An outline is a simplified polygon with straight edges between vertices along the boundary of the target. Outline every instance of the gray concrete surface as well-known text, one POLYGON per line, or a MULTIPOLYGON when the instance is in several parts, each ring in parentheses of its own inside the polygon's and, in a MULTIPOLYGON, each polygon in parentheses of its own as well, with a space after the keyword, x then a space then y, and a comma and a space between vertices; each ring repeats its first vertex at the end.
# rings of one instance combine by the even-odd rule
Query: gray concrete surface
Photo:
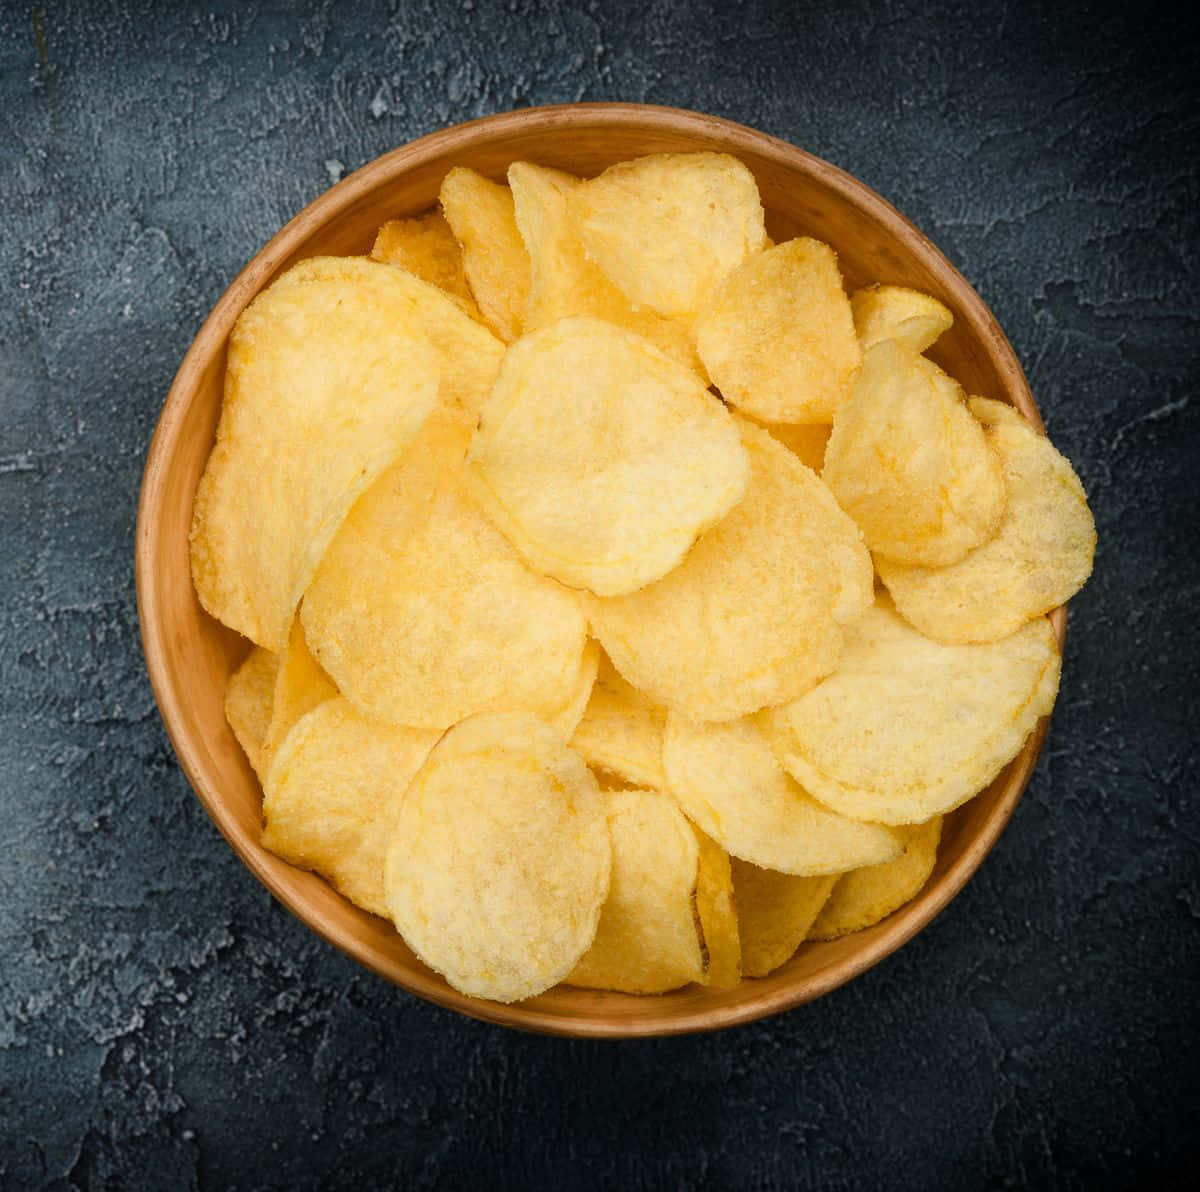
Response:
POLYGON ((0 1136, 0 1185, 6 1188, 627 1187, 783 1188, 1182 1187, 1195 1174, 1200 917, 1197 857, 1197 451, 1198 179, 1195 20, 1156 6, 643 3, 277 4, 42 3, 0 3, 0 1136), (140 660, 132 575, 134 509, 145 448, 175 368, 209 307, 243 262, 291 215, 338 177, 387 149, 449 123, 510 107, 589 98, 674 103, 734 118, 795 142, 862 177, 923 226, 991 303, 1025 364, 1052 434, 1088 485, 1101 534, 1096 576, 1074 606, 1063 690, 1043 763, 1008 832, 964 895, 903 952, 822 1003, 715 1037, 601 1046, 522 1036, 464 1020, 397 992, 318 941, 270 899, 220 839, 179 774, 140 660))

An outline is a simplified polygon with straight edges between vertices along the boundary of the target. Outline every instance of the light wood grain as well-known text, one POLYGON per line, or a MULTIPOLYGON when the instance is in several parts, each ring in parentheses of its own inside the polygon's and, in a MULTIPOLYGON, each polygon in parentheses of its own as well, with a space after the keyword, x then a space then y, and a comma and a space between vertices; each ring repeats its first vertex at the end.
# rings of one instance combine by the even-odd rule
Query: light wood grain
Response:
MULTIPOLYGON (((463 163, 500 179, 511 161, 525 159, 589 176, 617 161, 657 151, 721 150, 735 154, 756 174, 775 240, 803 233, 826 240, 837 250, 849 288, 873 281, 908 284, 935 295, 953 310, 956 324, 931 354, 973 394, 1009 400, 1041 428, 1039 413, 1012 348, 980 297, 923 234, 878 196, 844 172, 788 144, 726 121, 681 110, 625 104, 583 104, 519 111, 460 125, 396 149, 337 184, 289 222, 248 264, 215 306, 186 355, 168 395, 149 452, 143 480, 136 539, 137 591, 145 659, 158 704, 181 765, 208 814, 253 872, 289 909, 331 943, 409 992, 476 1017, 531 1031, 598 1037, 661 1035, 716 1029, 778 1012, 828 993, 890 954, 938 914, 969 879, 1001 833, 1028 781, 1044 738, 1045 723, 988 790, 948 818, 935 875, 916 900, 873 928, 833 942, 804 944, 790 963, 770 976, 718 993, 695 987, 652 998, 558 988, 518 1005, 505 1006, 465 998, 416 961, 389 924, 350 905, 320 879, 286 864, 259 846, 261 790, 222 714, 226 677, 247 652, 248 644, 207 616, 196 601, 189 575, 188 534, 194 490, 213 441, 220 409, 227 337, 244 305, 283 269, 313 254, 365 253, 382 221, 429 207, 448 168, 463 163)), ((1052 615, 1061 643, 1066 629, 1066 608, 1052 615)))

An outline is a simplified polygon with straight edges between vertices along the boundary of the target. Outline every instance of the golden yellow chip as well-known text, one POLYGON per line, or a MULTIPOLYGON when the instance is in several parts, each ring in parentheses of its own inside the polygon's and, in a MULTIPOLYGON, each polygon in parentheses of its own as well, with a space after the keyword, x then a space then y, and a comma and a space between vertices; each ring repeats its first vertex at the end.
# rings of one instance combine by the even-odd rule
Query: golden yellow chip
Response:
POLYGON ((361 715, 341 696, 322 702, 295 724, 279 747, 264 785, 264 846, 291 863, 318 872, 351 901, 370 912, 388 917, 383 885, 385 855, 401 803, 412 780, 437 741, 438 733, 386 725, 361 715))
POLYGON ((529 257, 516 224, 512 194, 507 186, 494 182, 466 167, 455 167, 444 177, 439 196, 445 217, 461 247, 463 269, 482 316, 504 343, 513 342, 522 333, 529 292, 529 257))
POLYGON ((839 878, 810 930, 808 938, 816 940, 831 940, 873 925, 903 906, 920 892, 934 869, 943 819, 939 816, 924 823, 904 828, 905 844, 903 855, 891 862, 850 872, 839 878))
POLYGON ((549 719, 571 719, 580 691, 587 627, 577 595, 529 569, 506 539, 461 489, 461 468, 448 469, 424 513, 414 513, 410 461, 403 459, 358 503, 328 551, 305 598, 301 613, 310 646, 339 689, 360 709, 392 723, 443 729, 477 712, 526 709, 549 719))
MULTIPOLYGON (((241 315, 230 337, 225 395, 216 441, 195 496, 191 537, 191 570, 200 602, 214 616, 258 644, 279 653, 283 648, 295 608, 326 548, 356 499, 408 445, 436 404, 442 367, 412 313, 406 273, 368 261, 318 258, 297 265, 263 292, 241 315)), ((443 295, 438 295, 460 320, 472 322, 443 295)))
POLYGON ((608 595, 630 592, 662 576, 677 564, 697 536, 727 513, 745 492, 748 463, 732 418, 694 376, 638 336, 595 318, 570 318, 527 335, 509 349, 494 390, 484 406, 467 461, 474 497, 536 569, 569 585, 608 595))
POLYGON ((697 836, 672 800, 658 791, 637 789, 606 792, 604 797, 612 846, 612 879, 593 942, 566 979, 571 985, 633 993, 658 993, 703 980, 705 971, 696 907, 700 852, 697 836))
POLYGON ((895 831, 880 824, 858 822, 835 813, 807 795, 781 767, 754 721, 745 719, 722 724, 697 723, 673 713, 668 717, 663 752, 668 788, 690 819, 734 856, 766 868, 798 875, 824 875, 888 860, 899 854, 900 846, 895 831))
POLYGON ((765 431, 742 420, 739 428, 750 459, 750 481, 741 503, 698 542, 673 572, 638 592, 618 598, 586 598, 586 608, 594 631, 620 673, 653 701, 697 720, 727 721, 800 695, 836 666, 843 636, 839 623, 855 619, 873 600, 873 571, 858 532, 817 476, 765 431))
POLYGON ((848 396, 862 358, 835 253, 826 245, 811 238, 790 240, 751 257, 719 283, 696 322, 694 331, 700 358, 724 398, 745 413, 764 422, 800 423, 829 422, 848 396))
POLYGON ((1096 541, 1095 527, 1082 485, 1067 460, 1009 406, 981 399, 973 399, 970 408, 988 428, 986 437, 1001 461, 1009 500, 995 535, 955 563, 943 568, 912 567, 879 558, 876 566, 900 613, 925 635, 944 642, 984 642, 998 640, 1070 599, 1091 574, 1096 541))
POLYGON ((547 715, 547 721, 557 730, 564 741, 570 742, 583 719, 595 686, 602 652, 597 643, 589 639, 585 645, 576 675, 565 703, 547 715))
POLYGON ((525 163, 513 163, 508 174, 515 206, 515 218, 530 260, 530 288, 524 323, 525 332, 540 330, 567 316, 591 316, 640 334, 682 364, 699 373, 700 367, 692 342, 689 319, 665 319, 649 308, 637 309, 586 254, 571 212, 571 197, 583 183, 569 174, 525 163))
POLYGON ((262 757, 262 746, 270 726, 276 678, 279 668, 279 656, 260 647, 254 647, 243 663, 230 676, 226 690, 224 706, 226 718, 252 767, 261 779, 267 770, 262 757))
POLYGON ((262 746, 263 775, 268 771, 274 756, 290 730, 300 719, 320 703, 337 695, 337 689, 309 651, 300 617, 296 616, 293 621, 287 644, 280 658, 274 690, 271 719, 262 746))
POLYGON ((666 778, 663 766, 663 736, 666 720, 666 711, 656 706, 620 676, 606 657, 602 657, 587 707, 570 740, 571 747, 579 752, 591 767, 619 777, 623 781, 637 787, 647 787, 661 791, 666 789, 666 778))
POLYGON ((462 251, 447 221, 440 212, 432 212, 413 218, 391 220, 380 227, 370 254, 373 260, 403 268, 444 292, 471 317, 479 320, 481 316, 465 277, 462 251))
POLYGON ((387 904, 398 930, 419 958, 464 994, 508 1002, 535 995, 567 977, 593 942, 609 886, 611 852, 603 797, 581 757, 565 747, 556 731, 535 717, 521 714, 479 715, 454 726, 437 744, 403 800, 387 856, 385 884, 387 904))
POLYGON ((837 670, 800 700, 766 712, 759 718, 780 761, 810 794, 844 816, 890 824, 918 823, 953 809, 984 788, 1016 754, 1041 717, 1050 713, 1056 695, 1061 661, 1053 628, 1045 618, 1030 623, 1000 642, 981 645, 944 645, 929 640, 906 623, 882 595, 873 609, 847 631, 846 646, 837 670))
POLYGON ((573 191, 569 204, 585 252, 635 307, 648 307, 663 316, 693 318, 715 284, 752 254, 763 250, 766 237, 763 212, 755 179, 741 162, 725 153, 660 153, 617 164, 573 191))
POLYGON ((750 977, 763 977, 785 964, 805 939, 840 875, 801 877, 762 868, 731 857, 734 889, 740 933, 743 974, 750 977))
POLYGON ((899 562, 929 566, 950 565, 997 531, 1007 494, 1000 459, 967 407, 960 386, 932 362, 898 341, 885 339, 867 350, 855 390, 835 418, 822 475, 840 504, 861 528, 867 544, 875 554, 899 562))
POLYGON ((772 425, 767 428, 774 437, 786 446, 808 467, 819 474, 823 468, 826 449, 833 426, 828 423, 796 424, 780 424, 772 425))
POLYGON ((941 302, 919 291, 895 285, 872 285, 857 291, 850 298, 855 327, 863 351, 882 340, 895 338, 921 354, 953 325, 953 315, 941 302))
POLYGON ((741 948, 730 858, 723 848, 701 831, 695 830, 699 845, 699 869, 696 893, 696 911, 705 959, 702 983, 713 989, 721 990, 733 988, 739 983, 741 975, 741 948))

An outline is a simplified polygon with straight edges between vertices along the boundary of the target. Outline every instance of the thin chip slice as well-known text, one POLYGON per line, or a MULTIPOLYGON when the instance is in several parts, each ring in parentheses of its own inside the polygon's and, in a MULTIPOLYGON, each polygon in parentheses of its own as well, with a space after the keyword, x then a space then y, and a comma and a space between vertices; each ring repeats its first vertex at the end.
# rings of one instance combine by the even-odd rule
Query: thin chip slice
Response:
POLYGON ((345 698, 335 697, 319 704, 293 726, 278 750, 265 782, 263 846, 291 863, 321 873, 340 893, 365 910, 388 917, 383 881, 386 850, 408 786, 439 738, 437 733, 387 725, 359 714, 345 698))
POLYGON ((523 330, 536 331, 569 316, 591 316, 642 335, 681 364, 700 374, 701 367, 692 342, 690 319, 668 319, 647 308, 636 309, 586 253, 571 211, 571 198, 582 184, 580 178, 520 161, 511 165, 508 175, 515 206, 515 218, 530 261, 530 289, 523 330))
POLYGON ((763 212, 754 176, 739 160, 724 153, 695 152, 655 154, 616 164, 574 191, 570 205, 584 250, 635 307, 646 306, 663 316, 693 318, 715 284, 752 254, 763 250, 766 237, 763 212))
POLYGON ((1078 591, 1091 573, 1096 541, 1095 526, 1082 485, 1068 461, 1009 405, 973 398, 970 408, 987 427, 987 437, 1002 463, 1008 500, 996 534, 957 562, 943 568, 912 567, 879 558, 876 566, 900 613, 925 635, 946 643, 996 641, 1064 603, 1078 591))
POLYGON ((739 429, 752 466, 745 497, 718 525, 703 536, 673 572, 638 592, 614 599, 586 598, 586 608, 594 631, 621 674, 655 702, 698 720, 727 721, 800 695, 836 666, 843 640, 840 624, 857 618, 873 599, 873 571, 858 532, 817 476, 765 431, 742 420, 739 429))
POLYGON ((243 663, 230 676, 226 690, 224 706, 226 718, 252 767, 261 779, 266 769, 262 757, 262 746, 270 725, 276 678, 279 668, 279 656, 260 647, 254 647, 243 663))
POLYGON ((819 474, 823 468, 826 449, 832 429, 831 423, 785 424, 770 425, 768 429, 775 438, 786 446, 808 467, 819 474))
POLYGON ((705 965, 702 983, 714 990, 732 989, 739 983, 741 976, 741 949, 730 858, 723 848, 701 831, 694 829, 700 848, 699 874, 696 892, 696 911, 705 957, 705 965))
POLYGON ((900 844, 893 829, 840 816, 806 794, 781 767, 756 724, 748 718, 723 724, 697 723, 673 713, 668 717, 663 754, 668 789, 691 820, 735 857, 777 871, 806 876, 831 874, 888 860, 899 854, 900 844))
POLYGON ((746 491, 747 460, 732 418, 693 375, 636 335, 595 318, 570 318, 525 336, 509 349, 493 392, 485 404, 467 462, 475 498, 535 568, 571 586, 609 595, 631 592, 660 577, 676 565, 698 535, 725 515, 746 491))
POLYGON ((570 742, 591 767, 620 777, 624 782, 661 791, 666 789, 666 777, 663 765, 663 735, 666 722, 666 711, 652 703, 618 674, 605 655, 601 660, 588 704, 570 742))
MULTIPOLYGON (((413 317, 405 273, 372 262, 318 258, 297 265, 263 292, 240 316, 230 338, 224 403, 215 443, 195 496, 191 537, 191 570, 199 600, 213 616, 274 653, 283 650, 294 610, 319 561, 353 503, 412 440, 437 401, 442 364, 413 317)), ((471 322, 446 297, 440 296, 462 321, 471 322)))
POLYGON ((820 241, 799 237, 751 257, 719 283, 695 323, 695 339, 702 362, 724 398, 745 413, 767 423, 829 422, 848 396, 862 359, 851 312, 834 251, 820 241))
POLYGON ((514 341, 522 333, 529 292, 529 257, 516 224, 512 193, 507 186, 495 182, 466 167, 454 167, 443 179, 439 197, 445 217, 462 249, 463 271, 483 317, 505 344, 514 341))
POLYGON ((612 877, 593 943, 565 980, 571 985, 639 994, 662 992, 704 979, 704 956, 698 931, 696 902, 701 852, 695 833, 670 798, 654 790, 615 790, 604 794, 612 846, 612 877))
POLYGON ((584 717, 596 684, 602 652, 597 643, 589 639, 585 644, 575 679, 572 684, 566 702, 548 714, 547 720, 559 733, 564 741, 572 742, 573 737, 584 717))
POLYGON ((535 995, 567 977, 593 942, 609 888, 611 852, 604 799, 582 759, 563 745, 555 729, 530 715, 479 715, 454 726, 437 744, 403 800, 387 857, 385 885, 388 906, 398 930, 420 959, 466 995, 509 1002, 535 995))
POLYGON ((391 220, 380 227, 370 254, 373 260, 403 268, 446 293, 470 316, 477 319, 481 317, 465 275, 462 249, 449 224, 441 212, 433 211, 417 217, 391 220))
POLYGON ((876 555, 899 562, 941 567, 954 562, 995 533, 1003 513, 1006 492, 1000 459, 967 407, 960 386, 935 364, 897 340, 883 340, 866 351, 862 371, 850 397, 835 418, 822 475, 840 504, 862 529, 866 543, 876 555))
POLYGON ((872 285, 856 291, 850 298, 855 327, 861 347, 865 351, 880 340, 897 339, 919 353, 926 351, 953 323, 953 315, 941 302, 929 295, 910 288, 892 285, 872 285))
POLYGON ((944 645, 929 640, 906 623, 884 597, 847 632, 846 647, 837 670, 800 700, 765 712, 760 720, 778 757, 805 790, 832 809, 848 817, 891 824, 919 823, 956 807, 983 789, 1018 752, 1040 718, 1051 711, 1057 691, 1061 660, 1053 628, 1045 618, 1030 623, 1000 642, 981 645, 944 645))
POLYGON ((271 720, 262 745, 263 773, 267 772, 278 749, 293 726, 305 715, 320 703, 339 694, 336 686, 313 657, 308 647, 300 617, 296 616, 293 620, 287 644, 280 658, 274 691, 271 720))
POLYGON ((561 715, 568 721, 579 692, 587 626, 576 594, 529 569, 504 537, 461 489, 461 469, 447 469, 425 513, 413 514, 409 459, 404 459, 359 502, 326 555, 305 598, 301 614, 312 650, 346 696, 365 712, 393 723, 443 729, 477 712, 526 709, 552 721, 561 715))
POLYGON ((789 961, 806 937, 839 878, 836 874, 814 877, 801 877, 762 868, 732 857, 732 871, 740 934, 743 974, 749 977, 764 977, 789 961))
POLYGON ((808 938, 816 940, 832 940, 875 924, 906 904, 920 892, 934 869, 941 832, 942 817, 938 816, 926 822, 903 829, 905 844, 903 855, 891 862, 850 872, 840 877, 810 930, 808 938))

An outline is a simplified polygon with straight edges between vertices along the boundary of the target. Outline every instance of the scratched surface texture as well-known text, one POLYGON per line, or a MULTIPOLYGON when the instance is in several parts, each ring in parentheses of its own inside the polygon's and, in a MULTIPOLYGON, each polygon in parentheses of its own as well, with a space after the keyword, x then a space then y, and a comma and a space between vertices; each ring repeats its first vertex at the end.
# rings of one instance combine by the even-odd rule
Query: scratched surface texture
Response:
POLYGON ((534 2, 290 7, 276 3, 0 3, 0 1188, 621 1187, 1182 1188, 1196 1168, 1200 974, 1197 793, 1200 375, 1196 29, 1171 6, 788 4, 715 5, 642 0, 572 7, 534 2), (963 895, 901 954, 819 1004, 715 1037, 596 1046, 523 1036, 464 1020, 395 991, 319 941, 270 899, 216 834, 178 771, 152 701, 139 650, 132 569, 135 502, 146 445, 175 368, 213 300, 279 225, 336 179, 385 150, 449 123, 516 106, 599 98, 671 103, 729 116, 795 142, 857 174, 918 222, 983 292, 1023 358, 1053 437, 1079 469, 1096 511, 1101 543, 1096 575, 1074 607, 1063 691, 1042 765, 1008 832, 963 895))

